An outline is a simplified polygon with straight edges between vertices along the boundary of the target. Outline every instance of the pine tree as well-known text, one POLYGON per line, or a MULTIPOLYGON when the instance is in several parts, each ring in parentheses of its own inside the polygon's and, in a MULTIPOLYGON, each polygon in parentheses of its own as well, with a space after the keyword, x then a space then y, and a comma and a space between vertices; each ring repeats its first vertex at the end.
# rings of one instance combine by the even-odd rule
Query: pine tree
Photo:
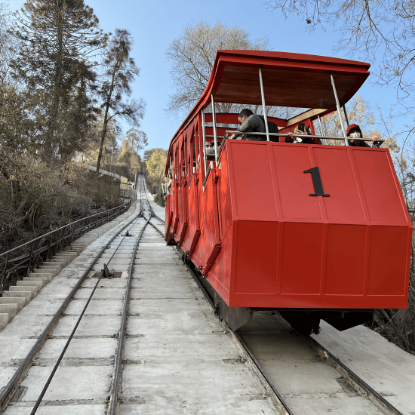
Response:
POLYGON ((43 129, 43 133, 39 138, 45 158, 52 163, 55 158, 65 159, 69 157, 82 146, 85 140, 84 130, 96 112, 93 101, 88 95, 91 89, 95 89, 96 75, 91 61, 95 53, 106 45, 107 36, 98 28, 98 20, 91 8, 85 5, 83 0, 27 0, 20 12, 16 14, 17 24, 12 33, 21 42, 22 46, 17 57, 12 63, 15 78, 26 83, 27 102, 32 103, 32 116, 43 129))
POLYGON ((137 101, 133 100, 129 102, 123 100, 124 96, 131 96, 131 89, 130 84, 140 72, 130 55, 132 40, 130 33, 127 30, 117 29, 105 54, 103 63, 105 68, 104 80, 99 90, 99 94, 102 100, 103 120, 103 126, 99 153, 97 163, 97 174, 99 174, 103 148, 107 132, 108 123, 115 117, 121 116, 134 126, 139 127, 140 121, 144 114, 145 104, 142 100, 137 101))

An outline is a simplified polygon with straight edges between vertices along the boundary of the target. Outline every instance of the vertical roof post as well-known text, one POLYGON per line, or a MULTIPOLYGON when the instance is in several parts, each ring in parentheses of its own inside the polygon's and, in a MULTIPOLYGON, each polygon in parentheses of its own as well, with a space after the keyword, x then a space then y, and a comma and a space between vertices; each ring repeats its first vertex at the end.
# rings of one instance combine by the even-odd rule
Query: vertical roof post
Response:
POLYGON ((349 144, 346 132, 344 126, 342 118, 340 109, 341 109, 335 85, 333 74, 330 72, 331 83, 332 85, 335 98, 336 102, 337 111, 340 123, 345 139, 345 145, 348 146, 349 144))
POLYGON ((218 158, 217 139, 216 121, 215 110, 215 106, 213 94, 211 94, 211 102, 212 110, 213 126, 214 140, 215 158, 215 162, 217 162, 218 158))
POLYGON ((320 115, 318 115, 318 117, 320 129, 321 136, 324 137, 325 135, 324 131, 323 126, 320 115))
POLYGON ((344 103, 343 108, 343 109, 346 121, 347 126, 349 126, 350 125, 347 112, 346 110, 346 106, 344 103))
POLYGON ((207 171, 206 160, 206 141, 205 122, 205 113, 203 108, 201 112, 202 114, 202 127, 203 145, 203 152, 204 168, 205 178, 206 176, 207 171))
POLYGON ((259 67, 259 76, 261 93, 262 103, 264 118, 265 122, 265 126, 267 141, 270 141, 268 125, 267 118, 267 114, 265 100, 262 75, 261 67, 259 67))

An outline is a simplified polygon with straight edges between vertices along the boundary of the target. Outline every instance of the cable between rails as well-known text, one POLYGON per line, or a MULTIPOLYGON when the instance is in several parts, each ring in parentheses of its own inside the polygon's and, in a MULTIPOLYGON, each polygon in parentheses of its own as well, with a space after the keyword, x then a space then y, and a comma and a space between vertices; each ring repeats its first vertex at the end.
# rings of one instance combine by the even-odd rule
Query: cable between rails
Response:
POLYGON ((0 411, 5 409, 13 393, 18 388, 18 381, 24 374, 33 360, 35 356, 43 345, 48 335, 71 300, 98 259, 120 233, 133 222, 141 216, 142 212, 140 211, 138 215, 121 228, 100 251, 79 279, 75 286, 66 298, 45 329, 20 366, 0 394, 0 411))
POLYGON ((100 281, 105 274, 105 270, 102 270, 97 282, 78 320, 69 338, 65 345, 63 350, 56 363, 43 389, 30 414, 31 415, 36 414, 38 408, 43 399, 44 396, 60 364, 60 363, 64 356, 68 347, 71 342, 76 331, 80 323, 96 289, 100 281))
POLYGON ((146 222, 139 234, 137 241, 135 245, 132 257, 133 259, 130 267, 129 272, 126 290, 124 298, 124 305, 122 315, 122 320, 121 327, 119 335, 119 341, 116 360, 115 376, 114 376, 111 396, 109 405, 109 409, 107 413, 110 415, 115 415, 117 410, 118 402, 118 392, 119 388, 123 354, 126 329, 127 317, 129 301, 129 297, 131 288, 132 275, 134 267, 134 260, 143 234, 150 220, 145 218, 146 222))
MULTIPOLYGON (((36 414, 38 408, 41 403, 46 392, 64 356, 85 313, 95 292, 97 287, 101 280, 105 275, 106 272, 104 268, 101 272, 99 277, 77 321, 75 326, 72 331, 54 367, 34 406, 30 414, 31 415, 36 414)), ((136 222, 143 216, 141 210, 137 218, 130 222, 119 232, 114 236, 111 241, 130 224, 135 221, 136 222)), ((124 240, 126 236, 125 234, 124 236, 108 262, 106 266, 110 263, 116 252, 124 240)), ((131 268, 132 270, 135 255, 132 257, 131 268)), ((135 222, 130 229, 136 225, 135 222)), ((139 238, 141 238, 141 233, 139 238)), ((105 245, 108 246, 109 244, 105 245)))
MULTIPOLYGON (((152 217, 154 217, 164 224, 166 222, 160 218, 160 217, 155 214, 152 208, 147 196, 146 188, 144 185, 144 192, 147 203, 149 207, 150 212, 152 217)), ((154 226, 153 224, 152 226, 154 226)))

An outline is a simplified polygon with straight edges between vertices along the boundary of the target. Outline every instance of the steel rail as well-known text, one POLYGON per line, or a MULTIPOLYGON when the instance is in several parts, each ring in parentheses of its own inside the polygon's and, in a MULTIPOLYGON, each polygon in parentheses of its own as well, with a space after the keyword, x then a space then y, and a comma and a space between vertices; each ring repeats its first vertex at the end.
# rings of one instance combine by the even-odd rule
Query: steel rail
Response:
MULTIPOLYGON (((165 224, 165 221, 155 214, 148 199, 146 190, 145 181, 144 182, 144 190, 145 198, 150 210, 151 214, 150 220, 152 216, 153 217, 154 217, 164 224, 165 224)), ((155 225, 150 224, 153 226, 155 225)), ((144 181, 144 178, 143 179, 144 181)))
MULTIPOLYGON (((389 415, 404 415, 381 395, 377 392, 361 378, 315 339, 301 334, 294 330, 295 333, 320 351, 322 356, 327 362, 330 365, 343 376, 347 378, 353 384, 357 385, 358 389, 362 390, 370 401, 379 409, 389 415)), ((257 369, 264 380, 274 393, 277 398, 276 404, 280 403, 282 405, 279 409, 289 415, 294 415, 286 402, 267 375, 261 365, 257 360, 252 352, 239 334, 226 327, 250 361, 257 369)), ((192 277, 200 289, 214 311, 216 313, 216 308, 213 300, 201 282, 194 269, 189 265, 189 261, 185 261, 185 264, 192 277)), ((183 253, 180 248, 176 247, 177 254, 183 259, 183 253)), ((289 325, 288 321, 286 324, 289 325)))
MULTIPOLYGON (((266 388, 270 389, 274 394, 276 398, 272 400, 279 410, 285 415, 294 415, 282 396, 272 383, 261 366, 247 346, 236 332, 233 332, 227 325, 226 328, 244 353, 246 358, 252 366, 256 368, 256 373, 266 388)), ((186 267, 193 279, 196 283, 215 313, 215 315, 217 311, 213 300, 191 266, 189 265, 189 261, 184 261, 186 267)), ((178 255, 184 258, 180 254, 181 249, 176 247, 178 255)))
POLYGON ((292 411, 279 391, 276 389, 271 380, 267 375, 262 367, 241 337, 238 333, 233 331, 229 327, 228 329, 234 339, 238 343, 245 353, 250 358, 251 362, 257 369, 265 380, 277 398, 276 404, 277 404, 279 410, 285 415, 295 415, 292 411))
POLYGON ((124 353, 124 343, 126 331, 127 318, 132 277, 134 266, 134 261, 140 241, 145 230, 150 221, 151 217, 150 217, 142 228, 136 242, 132 256, 132 259, 128 277, 126 291, 124 297, 124 304, 122 314, 122 321, 118 339, 119 339, 116 359, 115 372, 113 379, 109 404, 107 414, 112 415, 116 415, 119 403, 118 396, 121 376, 123 355, 124 353))
POLYGON ((99 258, 119 234, 123 232, 129 225, 142 216, 141 210, 137 216, 136 216, 119 230, 99 252, 94 258, 90 264, 66 298, 58 310, 54 315, 51 320, 25 358, 8 383, 0 393, 0 411, 3 413, 18 387, 35 359, 52 331, 56 325, 62 314, 95 264, 99 258))
POLYGON ((94 294, 98 285, 101 280, 105 275, 105 271, 104 268, 101 272, 100 276, 97 281, 78 319, 75 326, 72 331, 55 365, 44 386, 35 404, 30 413, 30 415, 35 415, 42 401, 45 394, 48 389, 59 366, 66 352, 66 351, 70 344, 79 325, 94 294))
POLYGON ((316 347, 322 352, 323 356, 329 363, 333 367, 344 376, 345 375, 354 383, 366 393, 368 398, 380 409, 391 415, 405 415, 395 407, 361 378, 341 361, 340 359, 336 357, 325 347, 314 338, 302 335, 294 330, 299 336, 304 338, 315 347, 316 347))
MULTIPOLYGON (((50 385, 57 370, 67 350, 84 315, 101 280, 106 274, 106 269, 105 269, 112 260, 115 254, 118 250, 123 242, 129 231, 124 235, 111 257, 102 270, 98 279, 78 319, 75 326, 72 331, 55 365, 34 406, 31 411, 30 415, 35 415, 39 406, 40 405, 47 390, 50 385)), ((137 223, 142 215, 142 211, 141 210, 135 221, 137 223)), ((135 251, 131 261, 131 268, 134 265, 135 251)), ((135 225, 134 223, 129 230, 131 230, 135 225)))

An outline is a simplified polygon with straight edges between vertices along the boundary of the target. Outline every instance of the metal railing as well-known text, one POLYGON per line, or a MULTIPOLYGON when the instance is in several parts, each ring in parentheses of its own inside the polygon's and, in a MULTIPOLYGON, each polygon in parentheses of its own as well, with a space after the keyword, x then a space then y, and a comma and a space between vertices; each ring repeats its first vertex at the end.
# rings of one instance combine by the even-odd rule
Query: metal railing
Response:
MULTIPOLYGON (((290 133, 292 134, 282 133, 268 133, 268 136, 284 137, 291 138, 295 137, 304 138, 317 138, 327 140, 340 140, 338 141, 352 140, 358 142, 365 142, 365 141, 382 143, 386 140, 382 139, 378 139, 374 140, 371 138, 356 138, 346 137, 327 136, 323 136, 303 134, 296 134, 290 133)), ((259 135, 266 136, 267 133, 255 132, 241 132, 237 130, 228 130, 224 132, 226 134, 249 135, 259 135)))
MULTIPOLYGON (((14 275, 13 281, 21 277, 28 276, 29 272, 35 268, 40 263, 46 262, 57 252, 61 250, 86 233, 112 220, 127 211, 131 205, 131 199, 129 202, 109 210, 102 212, 83 218, 40 236, 26 243, 0 254, 0 297, 3 294, 5 282, 11 282, 10 277, 14 275)), ((14 284, 6 284, 9 286, 14 284)))

